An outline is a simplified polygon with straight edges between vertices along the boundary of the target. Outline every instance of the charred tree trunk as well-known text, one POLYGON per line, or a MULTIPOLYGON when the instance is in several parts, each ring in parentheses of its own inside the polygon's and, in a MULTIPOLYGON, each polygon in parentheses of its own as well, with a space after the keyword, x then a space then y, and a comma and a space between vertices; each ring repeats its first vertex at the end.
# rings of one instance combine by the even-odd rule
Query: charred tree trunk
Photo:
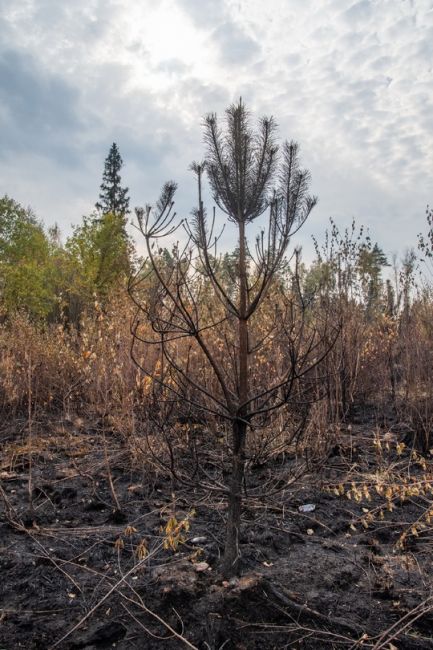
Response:
POLYGON ((228 510, 226 542, 222 567, 223 576, 229 577, 235 574, 238 569, 240 556, 239 549, 239 534, 242 504, 242 487, 244 476, 248 413, 245 406, 248 398, 249 371, 248 366, 248 323, 247 314, 248 292, 245 232, 245 222, 240 218, 239 223, 239 310, 238 333, 238 366, 239 370, 238 391, 239 402, 237 417, 233 420, 232 441, 232 462, 231 477, 229 487, 228 510))
POLYGON ((224 555, 221 569, 223 576, 227 578, 233 576, 238 572, 240 556, 239 545, 239 536, 241 519, 242 501, 242 486, 244 477, 245 459, 246 423, 242 421, 235 420, 233 424, 232 441, 233 449, 231 475, 230 479, 228 503, 227 526, 224 555))

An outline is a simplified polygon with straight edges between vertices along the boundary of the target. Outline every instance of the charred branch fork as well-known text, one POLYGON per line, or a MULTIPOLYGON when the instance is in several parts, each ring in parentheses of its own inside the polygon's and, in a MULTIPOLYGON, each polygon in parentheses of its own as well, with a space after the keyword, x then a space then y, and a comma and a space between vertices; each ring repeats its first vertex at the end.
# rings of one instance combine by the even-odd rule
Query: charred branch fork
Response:
POLYGON ((225 487, 228 502, 227 523, 222 571, 226 577, 238 572, 240 559, 239 538, 243 487, 251 433, 263 430, 274 444, 288 445, 302 427, 320 376, 320 367, 337 333, 324 321, 319 331, 306 316, 308 310, 301 293, 297 275, 298 251, 293 252, 290 266, 286 256, 292 238, 307 219, 317 200, 309 194, 310 173, 300 167, 297 143, 290 141, 278 147, 276 141, 276 125, 273 118, 261 118, 257 129, 253 128, 245 106, 242 101, 227 108, 225 123, 221 126, 215 114, 207 115, 204 124, 206 154, 203 162, 191 164, 198 186, 198 204, 189 219, 178 222, 173 208, 176 183, 167 182, 156 205, 136 210, 138 226, 146 242, 147 256, 138 272, 130 279, 129 292, 138 309, 132 327, 132 356, 157 387, 160 402, 174 400, 227 427, 226 452, 231 467, 225 487), (205 175, 208 179, 215 204, 226 216, 226 225, 236 232, 237 247, 229 261, 216 250, 222 232, 216 233, 217 221, 215 207, 209 217, 204 206, 202 188, 205 175), (157 345, 161 356, 157 367, 150 368, 137 350, 141 346, 157 345), (176 244, 170 254, 162 250, 160 241, 168 241, 179 227, 184 229, 183 245, 176 244), (266 360, 270 349, 277 349, 279 362, 268 367, 266 360), (140 324, 150 320, 155 338, 145 337, 140 324), (179 355, 179 341, 187 338, 189 354, 179 355), (247 230, 254 223, 257 233, 251 238, 247 230), (266 223, 257 232, 257 223, 266 223))

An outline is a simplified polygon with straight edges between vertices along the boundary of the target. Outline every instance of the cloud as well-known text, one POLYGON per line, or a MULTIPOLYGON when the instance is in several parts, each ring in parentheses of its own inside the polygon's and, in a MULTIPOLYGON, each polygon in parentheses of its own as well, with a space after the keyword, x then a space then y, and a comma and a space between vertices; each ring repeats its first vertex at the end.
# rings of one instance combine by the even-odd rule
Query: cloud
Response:
POLYGON ((343 13, 344 20, 350 25, 357 24, 366 20, 370 18, 372 14, 372 9, 371 0, 359 0, 343 13))
MULTIPOLYGON (((0 124, 0 134, 2 142, 2 150, 0 155, 5 156, 17 150, 31 150, 35 153, 43 153, 47 155, 60 156, 66 161, 68 154, 68 140, 73 141, 73 136, 80 128, 80 120, 78 114, 79 90, 72 87, 59 76, 47 73, 28 55, 10 49, 0 54, 0 102, 2 106, 2 118, 0 124)), ((70 162, 77 157, 70 155, 70 162)))
POLYGON ((231 18, 229 7, 223 0, 216 2, 212 0, 177 0, 177 4, 188 16, 198 28, 210 31, 212 40, 217 46, 220 59, 227 66, 247 63, 256 55, 260 53, 260 46, 251 36, 247 34, 241 25, 231 18))
POLYGON ((219 48, 220 56, 223 62, 228 65, 236 65, 248 63, 255 57, 260 54, 260 47, 258 43, 244 32, 241 27, 232 22, 225 22, 213 31, 212 36, 219 48))
POLYGON ((433 201, 433 149, 430 142, 433 129, 432 1, 306 0, 301 3, 286 3, 281 0, 161 0, 157 3, 137 3, 132 0, 75 0, 72 4, 53 0, 0 0, 0 168, 1 188, 26 204, 31 203, 46 221, 78 222, 82 213, 91 209, 97 197, 105 157, 112 142, 117 141, 125 163, 123 174, 133 205, 155 200, 163 182, 171 177, 179 181, 177 207, 183 216, 195 202, 194 185, 187 169, 190 162, 203 156, 202 116, 212 110, 222 114, 227 105, 241 95, 254 115, 274 114, 282 136, 299 140, 304 164, 313 172, 312 190, 321 199, 311 218, 311 228, 324 230, 330 215, 349 222, 353 216, 366 224, 387 250, 396 249, 423 228, 425 203, 433 201))
POLYGON ((176 75, 178 78, 187 74, 190 70, 190 66, 179 60, 174 58, 170 58, 163 61, 157 65, 157 69, 166 74, 170 76, 176 75))
POLYGON ((218 0, 216 3, 215 0, 177 0, 178 6, 182 8, 198 27, 210 28, 222 22, 226 16, 226 6, 224 0, 218 0))

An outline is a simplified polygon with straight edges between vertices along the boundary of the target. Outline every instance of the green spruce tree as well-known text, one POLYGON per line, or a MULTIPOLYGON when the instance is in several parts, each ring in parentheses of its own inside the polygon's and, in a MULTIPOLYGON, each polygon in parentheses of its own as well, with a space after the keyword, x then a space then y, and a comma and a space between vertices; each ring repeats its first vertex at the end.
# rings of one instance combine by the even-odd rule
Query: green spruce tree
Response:
POLYGON ((129 203, 128 188, 122 188, 121 181, 120 171, 123 165, 123 161, 116 143, 113 143, 106 159, 102 182, 100 189, 99 201, 94 206, 104 214, 110 213, 116 215, 124 216, 130 212, 129 207, 129 203))

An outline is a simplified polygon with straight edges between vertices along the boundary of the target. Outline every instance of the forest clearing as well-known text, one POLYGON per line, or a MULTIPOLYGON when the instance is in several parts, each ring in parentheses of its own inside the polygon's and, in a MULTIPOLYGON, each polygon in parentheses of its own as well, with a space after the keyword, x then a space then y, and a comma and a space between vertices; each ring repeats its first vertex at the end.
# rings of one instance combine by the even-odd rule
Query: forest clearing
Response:
POLYGON ((167 181, 155 205, 136 209, 135 223, 145 243, 145 255, 139 256, 126 227, 130 212, 128 190, 121 185, 122 158, 115 142, 109 151, 96 209, 63 245, 55 228, 48 232, 32 213, 5 195, 0 204, 2 315, 0 334, 0 407, 2 411, 0 468, 1 526, 0 647, 4 650, 19 648, 194 648, 202 650, 269 648, 362 648, 380 650, 432 648, 433 470, 433 297, 430 270, 433 253, 432 212, 427 208, 427 233, 418 235, 418 248, 390 264, 378 243, 354 223, 342 232, 332 220, 323 241, 315 240, 315 260, 306 265, 295 237, 317 203, 296 142, 277 143, 275 120, 263 117, 256 126, 241 100, 227 109, 224 121, 209 113, 204 122, 205 158, 190 165, 197 187, 197 206, 188 218, 179 219, 175 212, 176 183, 167 181), (231 251, 218 252, 222 221, 203 201, 205 181, 237 244, 231 251))

